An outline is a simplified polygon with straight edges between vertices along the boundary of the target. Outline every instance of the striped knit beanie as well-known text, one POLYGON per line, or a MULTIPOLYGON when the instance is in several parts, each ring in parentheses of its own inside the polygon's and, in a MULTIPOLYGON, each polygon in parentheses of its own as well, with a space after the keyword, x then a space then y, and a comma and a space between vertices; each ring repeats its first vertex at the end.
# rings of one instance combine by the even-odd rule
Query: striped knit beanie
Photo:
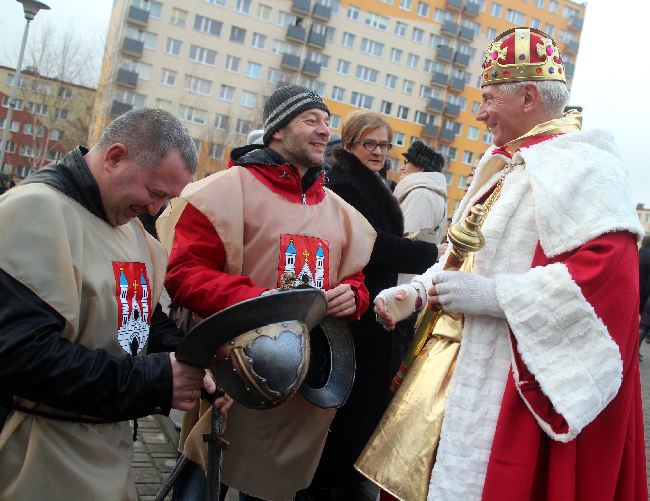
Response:
POLYGON ((265 104, 263 112, 264 129, 263 142, 267 147, 273 134, 284 127, 297 115, 307 110, 315 108, 323 110, 330 116, 330 110, 323 102, 321 97, 314 92, 304 87, 296 85, 291 85, 279 88, 270 95, 265 104))

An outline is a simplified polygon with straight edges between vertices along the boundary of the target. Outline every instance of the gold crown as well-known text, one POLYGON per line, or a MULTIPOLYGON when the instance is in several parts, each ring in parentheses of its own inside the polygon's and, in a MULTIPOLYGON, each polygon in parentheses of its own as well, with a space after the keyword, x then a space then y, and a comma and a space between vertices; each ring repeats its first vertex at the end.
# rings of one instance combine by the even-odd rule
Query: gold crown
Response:
POLYGON ((551 37, 538 29, 521 27, 507 30, 496 37, 484 55, 483 70, 481 81, 481 87, 493 84, 509 82, 533 80, 558 80, 566 83, 566 75, 558 47, 551 37))

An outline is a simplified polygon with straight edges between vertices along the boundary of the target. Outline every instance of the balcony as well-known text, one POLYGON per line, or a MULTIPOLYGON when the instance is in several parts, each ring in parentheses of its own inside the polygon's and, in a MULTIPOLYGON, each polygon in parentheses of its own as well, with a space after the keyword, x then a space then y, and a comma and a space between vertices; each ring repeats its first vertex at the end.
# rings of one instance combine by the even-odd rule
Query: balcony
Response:
POLYGON ((318 33, 311 29, 309 35, 308 39, 307 44, 315 48, 319 48, 321 49, 325 47, 326 41, 326 35, 318 33))
POLYGON ((448 62, 453 62, 453 55, 454 51, 451 47, 444 45, 439 45, 436 49, 436 58, 448 62))
POLYGON ((300 57, 290 54, 282 54, 281 67, 284 69, 295 71, 300 71, 300 57))
POLYGON ((149 11, 135 7, 136 6, 130 6, 127 16, 127 21, 131 23, 142 27, 146 27, 148 23, 149 15, 149 11))
POLYGON ((122 48, 122 52, 125 54, 136 57, 141 57, 143 53, 144 43, 140 41, 125 37, 123 43, 122 48))
POLYGON ((316 78, 320 77, 321 65, 322 64, 306 59, 303 65, 302 69, 302 73, 312 77, 316 78))
POLYGON ((304 43, 306 39, 306 30, 302 26, 293 25, 289 26, 287 31, 286 38, 295 42, 304 43))
POLYGON ((423 136, 434 138, 438 135, 439 129, 440 128, 436 125, 432 124, 426 124, 423 129, 423 133, 422 131, 423 136))
POLYGON ((458 25, 454 22, 449 20, 445 20, 443 24, 441 29, 441 33, 444 34, 456 37, 458 30, 458 25))
POLYGON ((119 69, 117 75, 116 82, 117 84, 125 87, 134 88, 136 87, 138 80, 138 74, 137 72, 124 69, 119 69))
POLYGON ((474 30, 473 29, 461 26, 458 34, 460 38, 466 41, 470 42, 474 40, 475 34, 474 30))
POLYGON ((564 49, 566 53, 570 53, 576 55, 577 55, 579 46, 578 42, 576 41, 570 40, 572 41, 567 42, 564 49))
POLYGON ((311 0, 293 0, 291 8, 292 12, 304 15, 309 16, 311 9, 311 0))
POLYGON ((324 5, 317 1, 315 5, 314 4, 314 9, 312 15, 313 18, 323 22, 327 22, 330 20, 332 11, 331 7, 324 5))
POLYGON ((133 107, 131 104, 123 103, 119 101, 115 100, 114 100, 111 107, 111 115, 114 117, 118 116, 132 109, 133 107))
POLYGON ((450 103, 446 103, 443 112, 444 115, 456 118, 457 117, 459 116, 461 109, 459 105, 454 104, 450 103))
POLYGON ((574 16, 571 20, 570 27, 577 30, 582 30, 584 22, 583 18, 579 16, 574 16))
POLYGON ((437 85, 443 86, 447 86, 449 79, 447 75, 445 73, 434 71, 432 74, 432 84, 437 85))
POLYGON ((564 66, 566 75, 567 78, 571 78, 574 76, 575 68, 575 64, 567 62, 563 62, 564 66))
POLYGON ((449 86, 450 90, 461 93, 463 92, 465 87, 465 83, 464 79, 455 77, 451 77, 449 82, 449 86))
POLYGON ((469 65, 470 60, 470 56, 456 51, 453 62, 457 65, 461 66, 466 67, 469 65))
POLYGON ((432 112, 437 112, 441 113, 442 112, 444 107, 444 103, 442 100, 435 98, 431 98, 427 100, 426 110, 432 112))
POLYGON ((461 10, 462 6, 462 0, 446 0, 445 5, 448 10, 457 10, 455 11, 461 10))
POLYGON ((448 143, 452 143, 455 139, 455 135, 454 131, 446 128, 443 128, 440 134, 439 139, 444 142, 448 143))
POLYGON ((480 4, 471 0, 467 0, 464 5, 462 13, 466 16, 469 17, 477 17, 480 11, 480 4))

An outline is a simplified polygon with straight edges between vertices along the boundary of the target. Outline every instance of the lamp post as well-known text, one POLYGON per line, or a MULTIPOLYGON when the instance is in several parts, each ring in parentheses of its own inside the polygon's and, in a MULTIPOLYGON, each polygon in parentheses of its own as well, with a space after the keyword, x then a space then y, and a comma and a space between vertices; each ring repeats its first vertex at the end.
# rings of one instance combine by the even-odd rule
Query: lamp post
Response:
POLYGON ((5 151, 11 127, 16 96, 18 87, 20 83, 21 69, 26 45, 30 22, 34 19, 39 10, 48 10, 51 8, 45 4, 35 0, 16 0, 23 4, 24 14, 26 22, 21 45, 18 62, 8 103, 8 109, 5 124, 3 128, 2 137, 0 144, 0 169, 4 170, 4 163, 5 151))

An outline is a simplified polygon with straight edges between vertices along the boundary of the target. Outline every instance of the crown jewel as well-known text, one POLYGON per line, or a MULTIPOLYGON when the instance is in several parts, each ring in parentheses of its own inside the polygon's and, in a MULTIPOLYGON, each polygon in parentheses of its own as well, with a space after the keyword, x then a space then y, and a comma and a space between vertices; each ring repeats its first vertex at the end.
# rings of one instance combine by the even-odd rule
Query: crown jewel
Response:
POLYGON ((497 36, 485 53, 482 68, 481 87, 492 84, 518 81, 535 80, 558 80, 567 83, 564 68, 558 47, 550 36, 540 30, 522 27, 508 30, 497 36))

